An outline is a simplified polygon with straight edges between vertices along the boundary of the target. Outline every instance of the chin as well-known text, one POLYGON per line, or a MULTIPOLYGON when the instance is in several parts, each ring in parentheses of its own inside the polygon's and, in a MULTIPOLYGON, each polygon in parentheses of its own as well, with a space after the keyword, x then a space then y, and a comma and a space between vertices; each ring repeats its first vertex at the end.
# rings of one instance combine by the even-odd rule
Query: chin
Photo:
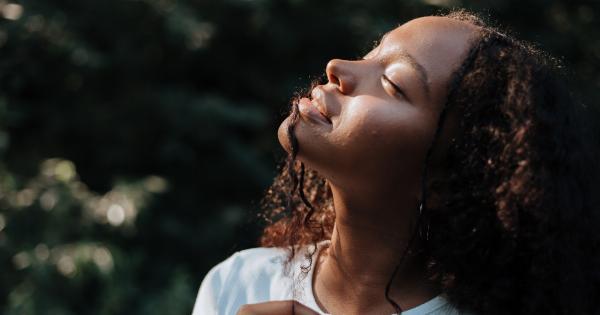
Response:
MULTIPOLYGON (((293 129, 295 135, 298 142, 298 151, 295 159, 304 163, 309 168, 323 174, 330 173, 325 171, 335 166, 330 163, 332 156, 331 154, 324 154, 325 152, 329 152, 328 147, 323 141, 324 140, 319 134, 314 132, 314 129, 306 125, 300 118, 293 129)), ((279 142, 283 149, 290 155, 292 151, 292 146, 289 139, 288 128, 292 118, 289 115, 280 125, 277 132, 279 142)))
MULTIPOLYGON (((303 163, 309 168, 320 172, 321 167, 316 162, 320 158, 309 153, 307 158, 306 147, 311 145, 310 141, 308 141, 303 137, 301 129, 297 124, 294 128, 298 143, 298 150, 296 158, 296 161, 299 161, 303 163)), ((280 125, 277 132, 278 139, 280 144, 285 151, 289 154, 291 154, 291 144, 289 140, 288 129, 289 124, 291 119, 288 116, 280 125)))
POLYGON ((287 117, 279 126, 277 134, 279 142, 280 143, 282 147, 286 152, 291 154, 291 144, 289 140, 288 131, 288 126, 290 121, 290 117, 287 117))

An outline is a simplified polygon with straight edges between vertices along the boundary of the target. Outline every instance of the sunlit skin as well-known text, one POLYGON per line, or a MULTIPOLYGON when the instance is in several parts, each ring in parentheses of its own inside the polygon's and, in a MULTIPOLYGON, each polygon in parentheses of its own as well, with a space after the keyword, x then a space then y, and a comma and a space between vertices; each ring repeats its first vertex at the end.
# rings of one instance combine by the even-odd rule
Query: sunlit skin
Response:
MULTIPOLYGON (((385 287, 413 231, 421 190, 422 165, 436 128, 440 112, 444 104, 450 77, 464 59, 476 30, 473 25, 443 17, 425 17, 410 21, 387 33, 378 45, 361 60, 331 60, 326 67, 328 83, 316 87, 312 93, 313 102, 318 103, 328 119, 316 119, 305 111, 312 106, 304 99, 300 119, 294 127, 299 146, 298 159, 327 179, 332 191, 336 218, 330 247, 322 252, 316 261, 313 285, 314 296, 322 310, 332 314, 391 314, 395 310, 384 298, 385 287)), ((419 256, 408 257, 393 281, 390 296, 406 311, 429 300, 440 293, 436 286, 426 280, 423 261, 419 256)), ((452 135, 458 116, 453 112, 448 118, 430 162, 432 176, 443 173, 443 169, 436 168, 452 135)), ((289 314, 292 302, 270 302, 245 306, 238 314, 289 314)), ((288 118, 280 126, 278 136, 283 147, 290 152, 287 132, 288 118)))

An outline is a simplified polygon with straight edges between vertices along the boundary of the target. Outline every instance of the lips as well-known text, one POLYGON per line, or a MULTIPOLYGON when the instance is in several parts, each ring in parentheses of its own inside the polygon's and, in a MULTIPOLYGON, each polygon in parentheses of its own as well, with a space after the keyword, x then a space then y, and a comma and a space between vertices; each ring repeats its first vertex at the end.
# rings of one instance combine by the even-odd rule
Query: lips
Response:
POLYGON ((329 124, 331 124, 330 119, 324 115, 319 106, 318 103, 307 98, 301 98, 298 103, 298 107, 300 114, 307 118, 313 121, 329 124))

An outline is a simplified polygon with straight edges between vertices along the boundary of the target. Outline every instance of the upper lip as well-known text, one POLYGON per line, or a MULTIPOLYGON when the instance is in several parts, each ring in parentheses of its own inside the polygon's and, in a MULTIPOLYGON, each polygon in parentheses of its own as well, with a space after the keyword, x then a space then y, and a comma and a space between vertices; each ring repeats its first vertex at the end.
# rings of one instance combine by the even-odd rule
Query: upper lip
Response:
POLYGON ((331 122, 331 117, 330 117, 326 106, 325 105, 323 101, 323 91, 317 85, 311 92, 311 98, 313 103, 317 108, 321 114, 331 122))

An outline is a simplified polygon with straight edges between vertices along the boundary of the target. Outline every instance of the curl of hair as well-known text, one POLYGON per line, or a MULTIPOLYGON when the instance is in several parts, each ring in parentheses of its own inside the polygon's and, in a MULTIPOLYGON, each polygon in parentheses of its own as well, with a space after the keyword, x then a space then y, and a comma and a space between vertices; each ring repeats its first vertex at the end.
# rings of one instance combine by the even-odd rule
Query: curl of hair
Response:
MULTIPOLYGON (((556 61, 529 44, 521 42, 488 26, 475 15, 458 10, 446 16, 479 26, 480 30, 462 64, 455 72, 449 84, 445 110, 458 112, 460 119, 458 133, 451 141, 444 163, 445 175, 432 180, 426 197, 435 195, 442 202, 426 206, 419 221, 428 227, 429 237, 422 250, 427 258, 430 278, 437 282, 452 304, 460 309, 482 314, 598 314, 595 298, 600 291, 600 234, 595 231, 600 225, 598 202, 594 194, 598 171, 592 160, 598 153, 597 147, 585 137, 581 122, 584 118, 583 108, 574 102, 558 70, 560 66, 556 61)), ((292 153, 263 200, 264 217, 268 224, 261 239, 261 246, 291 247, 290 261, 295 253, 295 248, 330 238, 335 217, 330 191, 326 181, 314 171, 305 169, 292 153)))

